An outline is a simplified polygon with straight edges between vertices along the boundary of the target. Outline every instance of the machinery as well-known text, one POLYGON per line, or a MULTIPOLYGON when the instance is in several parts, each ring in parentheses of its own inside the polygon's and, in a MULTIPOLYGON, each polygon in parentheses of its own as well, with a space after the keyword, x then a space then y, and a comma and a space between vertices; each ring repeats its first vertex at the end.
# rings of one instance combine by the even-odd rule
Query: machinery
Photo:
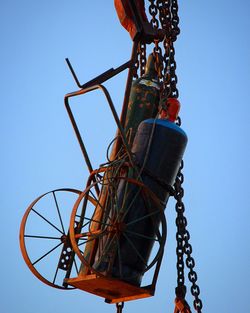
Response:
POLYGON ((133 42, 132 52, 130 60, 115 69, 112 68, 88 82, 81 85, 69 60, 66 61, 79 89, 65 96, 65 105, 89 171, 89 178, 83 191, 72 189, 57 189, 44 194, 33 201, 26 211, 21 223, 20 234, 20 246, 25 261, 34 275, 47 285, 61 289, 77 288, 104 298, 106 303, 116 303, 117 312, 122 312, 124 302, 154 296, 167 236, 166 220, 164 211, 170 196, 176 198, 177 226, 177 281, 175 305, 175 312, 189 313, 191 310, 185 299, 186 289, 184 282, 184 255, 189 272, 188 276, 191 283, 191 292, 194 297, 194 308, 198 313, 203 309, 192 255, 192 248, 189 242, 190 235, 186 228, 187 222, 184 215, 183 190, 183 156, 187 142, 187 134, 180 128, 181 121, 178 115, 180 108, 178 97, 174 43, 180 31, 178 25, 179 21, 177 0, 150 0, 148 4, 141 0, 115 0, 114 4, 122 26, 128 31, 133 42), (99 89, 103 92, 117 126, 117 133, 113 141, 110 155, 104 164, 98 169, 93 169, 91 162, 70 106, 70 99, 92 92, 99 89), (121 116, 118 116, 110 94, 102 83, 128 69, 127 81, 121 116), (147 57, 146 48, 150 48, 152 52, 147 57), (68 229, 64 221, 70 219, 68 229))

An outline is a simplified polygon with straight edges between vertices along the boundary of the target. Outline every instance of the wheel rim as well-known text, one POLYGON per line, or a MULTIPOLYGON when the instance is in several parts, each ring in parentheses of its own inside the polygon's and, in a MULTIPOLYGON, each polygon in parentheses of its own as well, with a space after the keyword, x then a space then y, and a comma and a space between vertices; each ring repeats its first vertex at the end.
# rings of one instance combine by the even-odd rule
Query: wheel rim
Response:
POLYGON ((40 280, 49 286, 61 289, 75 289, 64 283, 64 278, 78 274, 80 265, 80 261, 74 257, 75 255, 70 243, 68 231, 69 218, 72 207, 81 192, 80 190, 64 188, 50 191, 40 196, 32 202, 26 211, 21 222, 20 233, 20 246, 23 257, 31 272, 40 280))
POLYGON ((75 204, 72 213, 70 223, 70 236, 72 247, 84 265, 82 269, 83 274, 94 273, 100 276, 113 276, 111 268, 102 269, 101 263, 116 263, 118 273, 115 274, 116 278, 133 281, 133 277, 125 277, 123 271, 124 247, 126 246, 137 259, 143 263, 144 269, 140 269, 141 273, 144 273, 154 266, 157 261, 162 257, 166 238, 166 221, 162 206, 154 194, 143 184, 136 180, 123 177, 113 179, 106 184, 104 184, 102 179, 97 182, 94 178, 89 181, 89 185, 84 192, 80 195, 75 204), (154 204, 156 210, 149 212, 149 211, 133 220, 125 218, 130 214, 129 210, 133 207, 133 200, 129 200, 124 207, 124 199, 117 200, 114 191, 116 192, 122 180, 126 184, 124 188, 131 189, 131 186, 136 186, 138 195, 144 197, 144 200, 154 204), (144 222, 157 218, 153 233, 149 235, 142 231, 137 231, 131 226, 144 222), (145 253, 142 255, 138 248, 140 240, 147 241, 150 245, 154 244, 158 246, 154 251, 154 255, 146 260, 145 253), (95 188, 98 183, 101 191, 100 199, 95 192, 95 188), (118 206, 110 214, 110 208, 118 206), (101 196, 105 193, 107 194, 106 199, 101 196), (110 183, 114 185, 110 189, 110 183))

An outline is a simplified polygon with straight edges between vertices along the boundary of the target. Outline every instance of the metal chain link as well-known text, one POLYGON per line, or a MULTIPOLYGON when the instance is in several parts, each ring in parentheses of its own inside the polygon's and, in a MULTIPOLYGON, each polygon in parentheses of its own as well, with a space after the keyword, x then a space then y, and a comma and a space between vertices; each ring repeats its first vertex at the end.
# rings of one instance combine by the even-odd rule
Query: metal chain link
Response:
POLYGON ((122 313, 124 305, 124 302, 120 302, 122 303, 118 303, 116 304, 117 312, 118 313, 122 313))
MULTIPOLYGON (((159 18, 162 29, 164 29, 166 35, 163 42, 164 51, 163 60, 163 87, 162 96, 169 97, 178 98, 179 94, 177 87, 178 79, 176 73, 176 67, 174 42, 175 42, 180 32, 178 12, 178 5, 177 0, 156 0, 156 5, 157 9, 154 8, 155 2, 150 0, 151 8, 149 11, 152 17, 151 24, 160 27, 155 22, 157 10, 159 13, 159 18)), ((202 302, 199 297, 200 293, 199 287, 197 284, 197 275, 194 269, 195 263, 194 259, 191 255, 192 251, 192 245, 189 243, 190 235, 186 228, 187 224, 187 218, 184 216, 185 206, 182 200, 184 195, 184 190, 182 186, 184 180, 184 176, 182 172, 185 163, 182 161, 174 184, 175 192, 176 206, 175 206, 177 214, 176 222, 177 230, 176 236, 177 244, 176 252, 177 256, 177 291, 183 293, 183 297, 185 297, 186 287, 185 288, 184 261, 184 252, 186 255, 186 265, 189 269, 188 278, 192 284, 191 289, 191 293, 195 298, 193 303, 195 310, 199 313, 201 313, 202 306, 202 302)), ((161 53, 158 42, 155 42, 155 47, 154 51, 161 53)), ((181 125, 181 120, 179 117, 176 124, 181 125)))
POLYGON ((157 29, 159 28, 159 22, 157 18, 158 10, 157 6, 155 4, 155 0, 149 0, 150 4, 149 8, 149 12, 151 16, 152 17, 150 22, 153 27, 157 29))
POLYGON ((178 5, 177 0, 172 0, 171 11, 171 16, 172 14, 171 21, 171 38, 173 42, 176 41, 177 37, 180 33, 180 29, 178 25, 179 24, 178 9, 178 5))
POLYGON ((190 236, 189 232, 185 229, 185 233, 183 234, 184 242, 185 242, 184 247, 184 251, 187 256, 186 261, 186 265, 189 269, 188 277, 190 281, 192 284, 191 289, 191 293, 194 297, 194 299, 193 304, 195 309, 198 313, 202 313, 201 312, 203 305, 201 300, 199 297, 200 293, 200 289, 198 285, 197 284, 197 278, 198 280, 197 274, 194 270, 195 265, 195 261, 193 257, 191 256, 192 252, 192 247, 190 243, 189 242, 190 236))
POLYGON ((134 64, 133 65, 133 78, 137 79, 139 78, 138 74, 139 66, 139 56, 140 54, 138 48, 137 50, 136 59, 134 64))
POLYGON ((159 13, 159 18, 161 25, 162 29, 165 31, 167 37, 169 37, 170 32, 171 28, 171 17, 170 4, 170 0, 157 0, 156 3, 159 13))
MULTIPOLYGON (((185 252, 187 257, 186 260, 186 265, 189 270, 188 276, 189 280, 192 284, 191 289, 191 293, 194 297, 194 301, 193 303, 195 310, 199 313, 201 313, 202 306, 202 302, 199 297, 200 293, 200 289, 197 283, 197 274, 194 270, 195 264, 194 258, 191 256, 192 252, 192 247, 190 243, 189 244, 190 235, 187 229, 187 220, 184 214, 185 210, 185 206, 183 202, 184 192, 182 185, 184 181, 184 176, 182 171, 184 164, 182 160, 176 179, 174 186, 175 190, 176 207, 177 216, 176 220, 177 230, 176 239, 177 237, 177 277, 177 286, 184 286, 184 266, 183 257, 185 252)), ((180 125, 180 119, 179 122, 180 125)))
POLYGON ((160 46, 159 47, 159 43, 156 39, 155 42, 155 46, 153 50, 154 55, 155 59, 155 70, 156 70, 159 81, 160 82, 162 81, 163 77, 163 63, 162 50, 160 46))
POLYGON ((140 76, 142 77, 145 73, 146 64, 147 60, 146 51, 146 44, 142 42, 140 42, 139 47, 139 51, 140 61, 139 59, 140 65, 140 76))

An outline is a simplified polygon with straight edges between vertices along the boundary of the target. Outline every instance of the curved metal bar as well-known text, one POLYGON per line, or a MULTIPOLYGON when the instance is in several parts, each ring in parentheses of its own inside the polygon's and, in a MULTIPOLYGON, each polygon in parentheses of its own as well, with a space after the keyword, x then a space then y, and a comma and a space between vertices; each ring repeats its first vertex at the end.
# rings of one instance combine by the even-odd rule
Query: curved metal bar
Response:
POLYGON ((97 84, 84 89, 79 90, 68 94, 66 94, 64 99, 65 105, 74 130, 76 135, 82 152, 86 163, 90 173, 94 172, 93 171, 93 168, 87 152, 86 148, 84 144, 79 130, 72 112, 71 107, 70 109, 69 98, 70 98, 82 95, 95 90, 100 89, 104 94, 109 104, 112 113, 119 131, 122 141, 127 151, 131 164, 133 164, 133 160, 131 151, 127 141, 125 133, 114 106, 113 102, 107 88, 100 84, 97 84))

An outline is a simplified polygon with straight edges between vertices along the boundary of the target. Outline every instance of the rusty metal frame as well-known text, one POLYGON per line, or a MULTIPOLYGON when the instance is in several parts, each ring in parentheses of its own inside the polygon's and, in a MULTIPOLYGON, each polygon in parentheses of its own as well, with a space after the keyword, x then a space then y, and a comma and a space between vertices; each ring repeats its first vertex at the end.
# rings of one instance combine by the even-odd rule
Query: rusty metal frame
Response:
POLYGON ((65 106, 72 124, 74 130, 76 135, 82 152, 89 171, 91 173, 93 172, 93 168, 86 149, 76 122, 69 103, 69 99, 76 96, 82 95, 95 90, 100 89, 104 94, 108 103, 116 123, 124 146, 127 151, 130 161, 133 164, 132 154, 129 146, 127 141, 125 133, 118 116, 116 111, 112 100, 107 88, 100 84, 99 84, 71 93, 67 94, 65 97, 65 106))
POLYGON ((90 174, 93 170, 93 168, 88 154, 78 127, 69 103, 69 99, 73 97, 82 95, 95 90, 100 89, 104 94, 108 103, 118 128, 118 136, 117 140, 114 145, 111 155, 112 160, 116 155, 119 150, 122 143, 127 151, 131 164, 133 164, 132 154, 131 153, 130 148, 126 139, 126 136, 123 128, 125 121, 132 82, 133 76, 133 67, 137 53, 138 43, 136 40, 133 45, 131 57, 130 61, 127 62, 120 66, 116 69, 111 69, 84 84, 85 85, 80 85, 79 81, 68 59, 66 59, 68 65, 75 80, 77 84, 81 89, 77 91, 70 93, 66 94, 64 100, 65 106, 74 130, 83 155, 90 174), (120 120, 119 118, 110 95, 106 87, 101 84, 112 77, 118 74, 127 68, 129 69, 124 97, 122 110, 120 120))
MULTIPOLYGON (((104 291, 100 293, 95 293, 93 286, 97 286, 102 281, 97 280, 100 279, 104 280, 107 284, 118 283, 119 288, 123 288, 123 283, 121 280, 121 286, 119 286, 119 279, 108 277, 91 267, 90 263, 86 260, 79 249, 77 245, 77 237, 75 231, 75 217, 77 209, 80 204, 82 200, 89 191, 90 187, 95 187, 96 184, 95 179, 95 175, 99 173, 106 173, 109 169, 109 167, 101 167, 90 174, 87 184, 86 188, 81 194, 77 200, 73 208, 70 220, 70 224, 69 231, 71 244, 74 251, 81 261, 86 267, 90 269, 91 274, 83 275, 79 275, 77 278, 65 279, 65 283, 75 287, 82 290, 93 293, 97 295, 105 298, 105 302, 110 303, 116 303, 122 301, 126 301, 133 300, 141 298, 141 294, 143 290, 147 293, 147 297, 154 295, 159 273, 164 253, 165 244, 166 240, 167 228, 167 224, 164 212, 164 209, 162 209, 161 221, 164 226, 162 230, 164 239, 160 245, 158 253, 149 269, 154 267, 154 272, 150 284, 142 287, 135 287, 135 295, 131 298, 117 298, 107 294, 104 291), (87 283, 91 281, 91 286, 87 283)), ((123 177, 118 177, 118 179, 123 179, 129 182, 139 186, 143 189, 145 193, 149 195, 156 205, 160 207, 161 206, 160 201, 154 193, 145 185, 141 182, 135 179, 123 177)), ((129 283, 125 288, 130 290, 129 283)))
POLYGON ((80 133, 73 114, 69 104, 69 98, 81 95, 100 88, 103 92, 108 102, 114 118, 118 128, 118 137, 113 147, 111 155, 111 159, 114 159, 121 146, 122 141, 128 153, 131 163, 132 161, 131 154, 124 132, 123 127, 124 127, 130 93, 131 88, 132 84, 133 76, 134 65, 137 53, 138 41, 135 41, 133 45, 130 61, 127 62, 115 69, 112 68, 84 84, 81 85, 68 58, 66 61, 77 85, 81 89, 79 90, 65 95, 64 100, 65 106, 82 152, 84 158, 90 174, 93 170, 93 168, 85 146, 80 133), (115 109, 113 102, 109 93, 107 89, 101 84, 128 68, 129 69, 128 74, 121 115, 119 120, 118 116, 115 109))

